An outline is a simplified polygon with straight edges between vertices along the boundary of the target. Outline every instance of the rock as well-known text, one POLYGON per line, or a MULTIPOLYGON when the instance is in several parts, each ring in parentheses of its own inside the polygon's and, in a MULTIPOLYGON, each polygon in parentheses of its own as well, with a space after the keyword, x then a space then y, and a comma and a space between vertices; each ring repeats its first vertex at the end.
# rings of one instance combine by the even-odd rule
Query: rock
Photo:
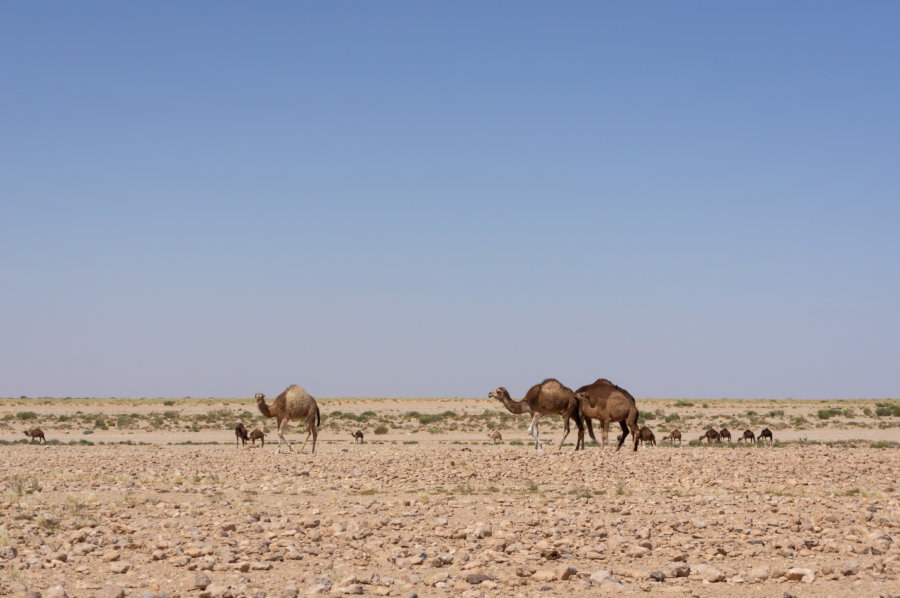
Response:
POLYGON ((131 566, 130 562, 121 561, 115 562, 110 565, 110 572, 117 574, 121 574, 125 573, 130 570, 131 566))
POLYGON ((557 568, 556 573, 556 578, 560 580, 568 580, 577 573, 577 569, 572 566, 563 565, 557 568))
POLYGON ((725 580, 725 574, 717 568, 704 564, 699 564, 692 568, 692 571, 697 573, 701 578, 704 581, 711 583, 721 582, 725 580))
POLYGON ((9 560, 13 559, 17 557, 18 553, 15 547, 11 546, 6 546, 0 549, 0 558, 4 559, 9 560))
POLYGON ((684 563, 673 563, 669 565, 669 576, 677 578, 684 578, 689 576, 691 572, 691 567, 684 563))
POLYGON ((607 570, 599 570, 591 574, 590 579, 593 582, 597 583, 601 583, 608 580, 612 578, 611 572, 607 570))
POLYGON ((795 581, 801 581, 805 583, 812 583, 815 579, 815 571, 807 568, 791 568, 786 572, 785 576, 788 580, 795 581))
POLYGON ((848 576, 857 575, 860 569, 860 563, 856 560, 851 559, 842 564, 839 568, 840 573, 844 576, 848 576))
POLYGON ((97 598, 125 598, 125 592, 122 587, 114 585, 105 585, 99 590, 95 592, 94 597, 97 598))
POLYGON ((204 573, 199 572, 194 574, 190 587, 190 588, 204 590, 210 585, 211 581, 210 577, 204 573))
POLYGON ((748 583, 758 583, 766 580, 770 577, 771 571, 769 565, 759 565, 761 566, 756 566, 750 569, 744 577, 748 583))
POLYGON ((665 582, 666 576, 664 572, 656 570, 649 573, 650 580, 651 579, 658 582, 665 582))
POLYGON ((486 581, 490 580, 494 578, 484 574, 473 574, 466 575, 465 580, 468 584, 476 585, 486 581))
POLYGON ((539 570, 532 575, 531 579, 538 582, 548 582, 557 579, 557 575, 554 571, 546 570, 539 570))
POLYGON ((343 594, 352 595, 362 595, 364 592, 364 587, 360 584, 353 584, 344 587, 340 590, 343 594))
POLYGON ((47 590, 44 594, 44 598, 69 598, 67 592, 63 586, 56 586, 47 590))
POLYGON ((298 598, 299 592, 297 588, 290 586, 286 586, 288 587, 283 588, 279 594, 279 598, 298 598))

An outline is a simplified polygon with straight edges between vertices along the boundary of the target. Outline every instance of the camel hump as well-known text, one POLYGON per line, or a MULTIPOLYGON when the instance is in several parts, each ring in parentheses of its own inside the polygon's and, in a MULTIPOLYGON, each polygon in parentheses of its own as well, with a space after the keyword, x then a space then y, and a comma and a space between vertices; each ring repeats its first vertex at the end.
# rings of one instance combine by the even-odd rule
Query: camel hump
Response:
POLYGON ((571 390, 554 378, 545 379, 540 385, 540 388, 542 391, 551 392, 562 390, 571 390))

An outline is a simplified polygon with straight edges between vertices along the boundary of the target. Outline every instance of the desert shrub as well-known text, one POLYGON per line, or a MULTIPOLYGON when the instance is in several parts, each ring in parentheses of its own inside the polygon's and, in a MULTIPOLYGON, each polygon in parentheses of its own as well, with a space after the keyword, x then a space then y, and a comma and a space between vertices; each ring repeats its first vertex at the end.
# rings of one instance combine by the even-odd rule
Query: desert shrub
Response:
POLYGON ((16 415, 17 418, 23 420, 32 420, 37 418, 37 413, 30 411, 25 411, 23 412, 18 412, 16 415))
POLYGON ((171 406, 175 405, 175 401, 173 400, 164 400, 162 404, 166 406, 171 406))
POLYGON ((817 411, 817 419, 827 419, 841 415, 843 410, 835 408, 828 408, 826 409, 821 409, 817 411))
POLYGON ((843 416, 847 418, 851 418, 855 417, 855 410, 852 408, 844 408, 842 414, 843 412, 843 416))
POLYGON ((94 424, 94 428, 103 430, 107 430, 108 428, 106 421, 101 417, 99 417, 95 419, 94 424))
POLYGON ((668 423, 673 421, 677 421, 681 419, 679 415, 677 414, 670 414, 665 417, 665 421, 668 423))
POLYGON ((124 428, 128 427, 132 425, 132 420, 130 416, 126 415, 120 415, 116 421, 116 428, 124 428))
POLYGON ((876 403, 876 415, 880 417, 893 416, 900 416, 900 404, 892 403, 876 403))
POLYGON ((870 417, 873 415, 873 411, 869 407, 865 407, 863 410, 864 415, 870 417))
POLYGON ((65 422, 70 421, 71 418, 69 416, 65 415, 59 415, 56 419, 60 422, 65 422))
POLYGON ((776 417, 783 417, 785 414, 783 409, 779 409, 777 410, 771 410, 766 413, 767 417, 775 418, 776 417))
POLYGON ((791 424, 796 428, 801 428, 809 424, 805 417, 801 416, 791 417, 791 424))
POLYGON ((673 405, 676 407, 690 407, 694 406, 694 403, 690 401, 684 400, 679 400, 673 405))
POLYGON ((421 425, 426 425, 439 422, 443 419, 443 414, 421 414, 416 418, 421 425))
POLYGON ((176 420, 180 417, 178 411, 171 410, 163 412, 163 416, 164 418, 172 420, 176 420))
POLYGON ((374 434, 378 435, 382 435, 387 434, 389 430, 387 426, 381 425, 374 429, 374 434))

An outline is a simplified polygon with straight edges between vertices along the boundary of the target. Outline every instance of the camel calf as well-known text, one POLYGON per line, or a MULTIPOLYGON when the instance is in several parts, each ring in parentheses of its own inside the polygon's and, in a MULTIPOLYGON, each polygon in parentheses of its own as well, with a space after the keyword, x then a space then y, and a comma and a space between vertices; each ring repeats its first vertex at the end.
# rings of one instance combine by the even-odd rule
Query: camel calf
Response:
POLYGON ((721 442, 719 436, 719 432, 714 429, 710 428, 699 438, 699 442, 702 442, 705 438, 710 445, 714 439, 717 442, 721 442))
POLYGON ((656 446, 655 436, 648 426, 643 426, 639 431, 639 439, 641 443, 646 442, 654 446, 656 446))
POLYGON ((727 439, 730 444, 732 437, 730 432, 727 428, 723 428, 719 433, 719 438, 723 440, 727 438, 727 439))
POLYGON ((671 431, 671 432, 668 436, 663 438, 663 441, 668 440, 674 445, 676 439, 679 443, 680 446, 682 441, 682 436, 679 430, 676 429, 671 431))
POLYGON ((494 431, 487 435, 495 444, 498 442, 502 442, 502 436, 500 432, 498 431, 494 431))
POLYGON ((266 434, 257 428, 253 430, 250 434, 250 439, 253 446, 255 446, 255 442, 258 438, 261 442, 261 446, 264 446, 265 438, 266 434))
POLYGON ((363 437, 364 439, 364 435, 362 431, 358 430, 352 434, 355 443, 362 443, 364 442, 363 437))
POLYGON ((29 430, 25 430, 24 433, 25 435, 30 437, 30 441, 34 442, 35 439, 40 439, 41 443, 45 443, 46 441, 44 433, 39 427, 29 430))
POLYGON ((236 446, 240 446, 245 445, 248 439, 248 432, 244 425, 240 422, 235 426, 234 431, 236 439, 236 446))

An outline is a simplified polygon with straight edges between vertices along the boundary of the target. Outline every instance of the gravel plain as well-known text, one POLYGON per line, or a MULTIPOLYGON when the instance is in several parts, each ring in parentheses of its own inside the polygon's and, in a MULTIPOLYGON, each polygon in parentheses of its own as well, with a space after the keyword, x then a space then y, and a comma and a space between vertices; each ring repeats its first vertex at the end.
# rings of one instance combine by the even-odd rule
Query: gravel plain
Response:
POLYGON ((297 596, 546 596, 644 594, 686 596, 900 596, 900 449, 795 445, 767 447, 645 446, 636 453, 595 447, 576 453, 569 447, 538 452, 527 445, 463 443, 421 435, 414 440, 354 445, 349 437, 331 441, 322 433, 316 454, 274 454, 274 446, 168 445, 164 435, 135 437, 151 444, 45 445, 11 444, 1 446, 0 500, 0 595, 5 596, 174 598, 293 598, 297 596))

